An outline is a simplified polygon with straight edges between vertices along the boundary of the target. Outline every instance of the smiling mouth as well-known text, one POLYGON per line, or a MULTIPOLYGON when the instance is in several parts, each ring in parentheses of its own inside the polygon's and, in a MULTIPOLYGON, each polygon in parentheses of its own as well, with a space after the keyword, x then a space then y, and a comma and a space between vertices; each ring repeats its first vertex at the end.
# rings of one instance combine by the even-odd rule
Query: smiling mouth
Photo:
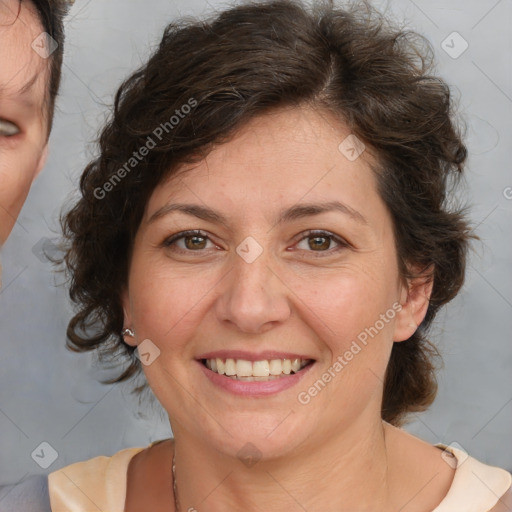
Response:
POLYGON ((297 358, 295 359, 275 359, 254 361, 250 361, 242 359, 235 359, 229 358, 225 359, 219 358, 201 359, 202 364, 207 368, 213 372, 235 380, 250 382, 253 381, 267 381, 281 378, 298 373, 308 366, 313 364, 314 360, 297 358))

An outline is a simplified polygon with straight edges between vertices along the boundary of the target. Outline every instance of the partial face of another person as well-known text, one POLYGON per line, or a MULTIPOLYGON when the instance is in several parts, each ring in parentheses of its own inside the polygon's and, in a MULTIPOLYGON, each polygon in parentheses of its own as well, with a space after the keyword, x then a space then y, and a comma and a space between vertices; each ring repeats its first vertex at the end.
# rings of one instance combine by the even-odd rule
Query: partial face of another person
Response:
POLYGON ((45 163, 47 148, 48 125, 47 108, 45 103, 49 73, 49 62, 38 54, 32 47, 33 42, 43 31, 35 8, 30 2, 9 0, 0 0, 0 248, 6 240, 14 225, 30 189, 31 184, 45 163), (15 17, 19 8, 19 17, 15 17))
POLYGON ((374 426, 379 420, 385 371, 393 343, 409 338, 423 318, 427 301, 400 279, 391 217, 379 194, 368 151, 352 162, 337 147, 351 132, 326 114, 306 109, 288 109, 254 119, 230 141, 215 148, 200 164, 183 167, 187 172, 160 184, 152 193, 135 239, 127 290, 124 295, 125 325, 133 328, 146 364, 142 365, 151 388, 170 415, 175 436, 186 434, 233 457, 249 441, 266 456, 292 454, 325 446, 325 441, 351 428, 374 426), (310 363, 294 376, 282 376, 265 382, 256 377, 251 381, 230 379, 207 368, 213 359, 233 359, 238 376, 267 372, 268 365, 288 374, 296 358, 310 363), (316 213, 313 204, 326 211, 316 213))

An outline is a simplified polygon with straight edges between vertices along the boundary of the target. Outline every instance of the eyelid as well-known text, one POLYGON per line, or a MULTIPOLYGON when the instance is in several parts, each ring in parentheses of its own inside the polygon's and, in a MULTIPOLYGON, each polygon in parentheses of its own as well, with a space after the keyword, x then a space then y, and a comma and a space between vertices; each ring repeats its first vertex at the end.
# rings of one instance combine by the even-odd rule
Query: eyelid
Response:
POLYGON ((315 237, 313 236, 329 238, 333 241, 338 244, 338 248, 331 249, 324 251, 306 251, 314 254, 323 255, 330 255, 334 253, 343 248, 353 247, 347 240, 329 231, 320 229, 313 229, 300 233, 299 237, 296 243, 299 243, 308 238, 315 237))
MULTIPOLYGON (((330 238, 333 241, 338 244, 338 248, 331 249, 324 251, 306 251, 308 252, 322 254, 332 254, 343 248, 353 247, 350 243, 343 238, 329 231, 318 229, 313 229, 300 233, 294 243, 296 244, 308 238, 315 236, 330 238)), ((161 245, 164 247, 170 247, 177 241, 190 236, 199 236, 216 245, 208 233, 202 230, 186 230, 177 233, 166 238, 161 245)), ((206 250, 198 250, 198 251, 178 249, 179 252, 194 253, 200 254, 206 250)))
POLYGON ((302 237, 298 240, 300 241, 305 238, 317 235, 318 236, 323 236, 330 237, 333 239, 337 240, 340 244, 344 244, 349 245, 349 244, 345 239, 338 235, 327 230, 319 229, 311 229, 303 232, 298 235, 298 236, 302 237))
MULTIPOLYGON (((179 232, 164 239, 163 243, 161 245, 164 247, 169 247, 175 242, 184 238, 194 236, 199 236, 205 238, 212 243, 214 243, 209 234, 203 230, 199 230, 195 229, 196 230, 187 230, 179 232)), ((201 251, 184 251, 189 253, 196 252, 203 252, 201 251)))
POLYGON ((4 119, 0 118, 0 136, 4 136, 8 137, 12 136, 17 135, 21 132, 20 128, 14 123, 4 119))

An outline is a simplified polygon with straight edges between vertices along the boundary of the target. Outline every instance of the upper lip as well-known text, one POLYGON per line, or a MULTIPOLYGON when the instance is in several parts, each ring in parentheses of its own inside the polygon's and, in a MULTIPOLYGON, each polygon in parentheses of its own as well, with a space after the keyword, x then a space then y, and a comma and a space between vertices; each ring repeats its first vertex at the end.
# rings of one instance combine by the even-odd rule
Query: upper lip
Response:
POLYGON ((209 359, 239 359, 251 361, 269 360, 278 359, 287 359, 294 360, 292 359, 313 360, 313 358, 308 356, 289 352, 284 352, 272 350, 268 350, 257 352, 250 352, 242 350, 219 350, 202 354, 197 357, 198 360, 209 359))

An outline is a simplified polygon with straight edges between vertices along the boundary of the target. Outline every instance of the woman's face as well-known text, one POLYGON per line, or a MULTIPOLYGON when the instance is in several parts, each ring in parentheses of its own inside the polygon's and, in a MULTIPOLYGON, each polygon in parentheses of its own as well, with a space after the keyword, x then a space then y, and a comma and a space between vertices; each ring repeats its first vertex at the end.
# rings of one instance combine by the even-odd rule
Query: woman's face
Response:
MULTIPOLYGON (((48 119, 44 100, 47 93, 48 70, 49 66, 41 45, 45 42, 41 37, 42 27, 32 3, 22 2, 18 19, 8 26, 0 26, 0 211, 0 248, 7 239, 16 221, 34 179, 43 166, 46 159, 48 127, 48 119)), ((11 20, 18 8, 17 2, 1 0, 0 24, 6 15, 11 20)))
POLYGON ((410 299, 399 278, 391 218, 376 189, 376 181, 370 169, 368 149, 355 159, 347 141, 339 148, 350 132, 327 115, 305 109, 291 109, 254 119, 229 142, 214 149, 199 165, 188 166, 186 173, 160 185, 151 196, 135 240, 128 289, 124 296, 125 326, 133 327, 148 383, 169 414, 175 436, 184 432, 234 456, 250 441, 265 456, 284 454, 340 434, 349 426, 379 421, 385 371, 393 342, 409 338, 424 315, 424 304, 414 294, 410 299), (220 359, 228 373, 236 373, 241 379, 219 375, 220 359), (216 360, 217 372, 204 366, 205 360, 216 360), (308 362, 296 375, 284 373, 308 362), (182 235, 187 230, 197 230, 199 234, 182 235), (267 373, 281 374, 269 379, 267 373))

